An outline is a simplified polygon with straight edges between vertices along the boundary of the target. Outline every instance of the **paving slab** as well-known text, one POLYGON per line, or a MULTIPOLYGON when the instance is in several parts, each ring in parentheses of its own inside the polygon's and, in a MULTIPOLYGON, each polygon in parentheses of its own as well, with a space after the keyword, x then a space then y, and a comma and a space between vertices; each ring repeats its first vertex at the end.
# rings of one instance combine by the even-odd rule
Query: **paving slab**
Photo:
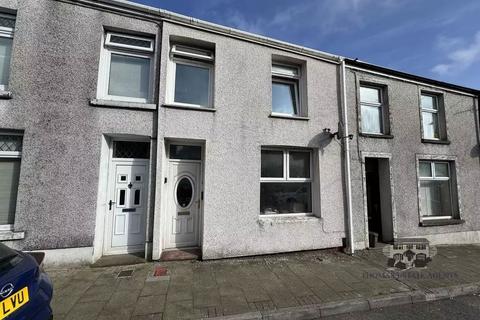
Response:
POLYGON ((436 255, 426 268, 392 272, 387 270, 387 258, 378 250, 366 250, 351 256, 331 250, 257 257, 210 261, 191 261, 143 263, 134 265, 71 269, 57 269, 47 270, 54 284, 54 297, 52 303, 55 319, 98 319, 102 320, 117 319, 229 319, 311 319, 315 317, 409 303, 415 303, 480 292, 480 246, 465 245, 461 246, 438 246, 436 255), (158 267, 162 268, 162 276, 156 276, 153 271, 158 267))

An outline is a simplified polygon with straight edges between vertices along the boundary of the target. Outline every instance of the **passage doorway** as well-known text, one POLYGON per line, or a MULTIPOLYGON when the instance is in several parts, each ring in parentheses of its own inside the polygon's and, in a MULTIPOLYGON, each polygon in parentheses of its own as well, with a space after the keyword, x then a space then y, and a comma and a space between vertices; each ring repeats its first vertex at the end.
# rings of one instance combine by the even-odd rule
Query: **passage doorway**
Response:
POLYGON ((388 243, 393 241, 393 221, 391 197, 391 190, 390 167, 389 158, 365 158, 365 174, 367 209, 369 242, 371 247, 375 246, 375 241, 388 243))

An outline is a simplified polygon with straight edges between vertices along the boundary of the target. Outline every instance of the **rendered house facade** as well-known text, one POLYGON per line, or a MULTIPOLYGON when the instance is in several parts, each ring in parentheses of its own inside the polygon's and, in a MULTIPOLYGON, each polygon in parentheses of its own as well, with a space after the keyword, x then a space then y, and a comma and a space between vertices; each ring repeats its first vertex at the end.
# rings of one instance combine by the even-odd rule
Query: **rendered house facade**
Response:
POLYGON ((105 255, 144 251, 147 258, 159 259, 164 251, 182 248, 200 248, 205 259, 338 247, 354 243, 354 249, 368 247, 368 233, 382 231, 383 237, 421 236, 454 242, 480 242, 480 221, 475 215, 479 204, 478 91, 427 80, 419 81, 371 70, 372 66, 359 66, 354 61, 158 10, 122 1, 2 1, 1 45, 4 50, 0 110, 1 239, 22 250, 46 250, 51 263, 80 262, 89 263, 105 255), (367 203, 375 203, 388 218, 368 224, 368 217, 379 211, 369 210, 367 203), (383 190, 380 197, 367 199, 374 188, 383 190), (368 170, 378 177, 367 184, 367 158, 368 170), (426 120, 427 116, 438 117, 438 126, 426 120), (449 201, 442 200, 448 190, 449 201))

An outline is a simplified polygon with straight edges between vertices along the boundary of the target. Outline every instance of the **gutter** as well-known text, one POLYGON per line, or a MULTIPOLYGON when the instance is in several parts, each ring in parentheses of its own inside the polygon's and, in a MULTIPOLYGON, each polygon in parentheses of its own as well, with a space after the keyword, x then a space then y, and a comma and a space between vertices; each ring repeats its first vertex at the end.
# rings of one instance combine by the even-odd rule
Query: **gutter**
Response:
POLYGON ((152 20, 159 20, 189 27, 246 41, 259 44, 273 48, 336 64, 340 64, 344 57, 297 45, 267 37, 247 32, 194 18, 172 12, 166 10, 139 4, 124 0, 53 0, 56 1, 77 4, 95 7, 152 20))
POLYGON ((349 254, 354 254, 354 236, 353 223, 352 200, 351 175, 350 152, 350 137, 348 119, 348 113, 346 76, 346 68, 345 59, 341 59, 341 99, 343 114, 343 130, 341 139, 343 140, 345 163, 345 182, 347 197, 346 201, 347 209, 348 237, 348 241, 347 250, 349 254))
POLYGON ((345 58, 347 68, 371 73, 380 76, 387 77, 406 82, 409 82, 420 85, 428 86, 452 92, 458 94, 473 96, 480 96, 480 90, 479 90, 432 79, 392 69, 387 68, 362 61, 345 58))

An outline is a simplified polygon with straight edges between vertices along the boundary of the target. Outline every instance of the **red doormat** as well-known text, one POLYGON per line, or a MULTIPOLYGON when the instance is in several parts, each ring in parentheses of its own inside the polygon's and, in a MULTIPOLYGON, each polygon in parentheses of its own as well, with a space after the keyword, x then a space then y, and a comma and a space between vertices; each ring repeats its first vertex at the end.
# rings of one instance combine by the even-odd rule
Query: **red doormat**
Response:
POLYGON ((167 268, 159 266, 155 266, 153 276, 156 277, 166 276, 168 271, 167 268))

